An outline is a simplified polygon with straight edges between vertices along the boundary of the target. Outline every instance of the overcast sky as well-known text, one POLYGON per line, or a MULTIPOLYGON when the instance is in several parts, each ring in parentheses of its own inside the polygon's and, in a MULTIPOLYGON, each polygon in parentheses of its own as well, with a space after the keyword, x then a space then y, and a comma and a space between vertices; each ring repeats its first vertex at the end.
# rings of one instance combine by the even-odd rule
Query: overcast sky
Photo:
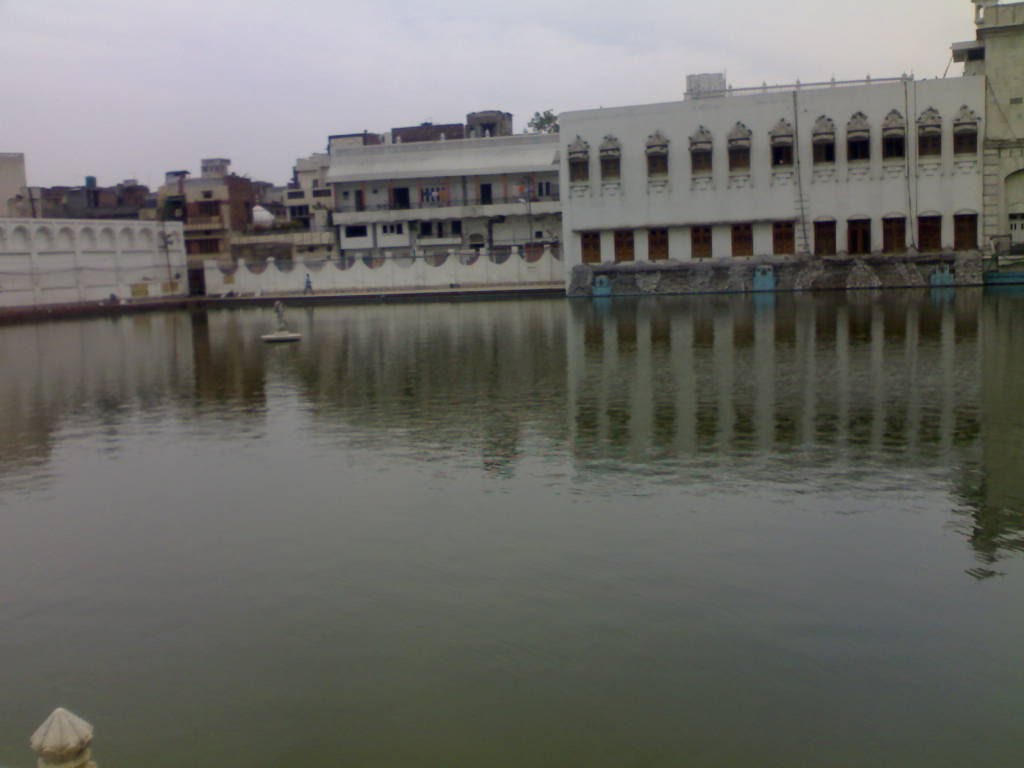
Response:
POLYGON ((970 0, 828 0, 757 2, 753 0, 507 0, 0 0, 0 152, 25 152, 30 185, 81 184, 85 175, 97 175, 102 185, 132 177, 156 187, 167 169, 198 170, 200 157, 231 157, 235 172, 278 183, 288 181, 295 159, 325 149, 327 135, 413 124, 463 121, 467 112, 496 108, 514 113, 517 133, 534 112, 680 100, 688 73, 726 71, 733 86, 914 74, 920 78, 942 77, 950 60, 950 43, 974 38, 973 12, 970 0))

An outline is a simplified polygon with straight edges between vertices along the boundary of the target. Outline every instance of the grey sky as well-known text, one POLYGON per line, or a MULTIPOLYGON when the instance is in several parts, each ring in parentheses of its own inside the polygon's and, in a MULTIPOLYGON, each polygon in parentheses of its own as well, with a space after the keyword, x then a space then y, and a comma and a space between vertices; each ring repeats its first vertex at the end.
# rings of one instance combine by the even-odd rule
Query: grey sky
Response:
POLYGON ((517 0, 494 4, 475 0, 273 0, 0 0, 0 45, 4 74, 0 78, 0 151, 25 151, 31 185, 80 184, 87 173, 110 185, 130 176, 154 186, 170 168, 197 170, 200 156, 230 156, 234 171, 278 183, 288 180, 295 159, 324 149, 327 135, 420 123, 461 121, 469 111, 497 108, 513 112, 518 132, 532 113, 681 99, 687 73, 725 70, 732 85, 892 76, 912 71, 919 77, 941 77, 949 61, 949 43, 974 37, 970 0, 880 0, 793 2, 658 0, 517 0))

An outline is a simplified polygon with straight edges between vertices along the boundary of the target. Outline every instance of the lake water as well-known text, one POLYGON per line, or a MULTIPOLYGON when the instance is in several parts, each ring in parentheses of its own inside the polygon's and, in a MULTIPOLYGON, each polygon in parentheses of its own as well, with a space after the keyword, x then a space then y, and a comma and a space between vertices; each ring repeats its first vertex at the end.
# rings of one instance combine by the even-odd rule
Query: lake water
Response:
POLYGON ((954 292, 575 301, 555 300, 295 308, 287 316, 304 341, 271 348, 258 339, 274 323, 270 309, 154 314, 0 327, 0 766, 33 766, 26 739, 55 705, 66 706, 94 723, 99 765, 192 766, 762 766, 1018 766, 1024 741, 1024 295, 954 292))

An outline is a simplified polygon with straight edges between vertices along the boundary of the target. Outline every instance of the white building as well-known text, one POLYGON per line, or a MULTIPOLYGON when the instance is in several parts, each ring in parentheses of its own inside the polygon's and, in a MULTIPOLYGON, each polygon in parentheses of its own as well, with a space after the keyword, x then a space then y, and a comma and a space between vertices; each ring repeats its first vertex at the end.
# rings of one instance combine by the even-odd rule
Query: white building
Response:
POLYGON ((995 0, 971 0, 976 7, 977 41, 953 45, 954 59, 965 64, 964 76, 919 81, 907 78, 732 89, 721 75, 690 76, 685 100, 672 103, 569 112, 560 115, 564 246, 568 268, 584 263, 703 259, 738 256, 855 254, 1006 249, 1012 242, 1024 249, 1024 3, 1000 4, 995 0))
POLYGON ((348 137, 331 137, 328 183, 332 184, 335 210, 333 216, 343 257, 378 262, 388 259, 442 258, 454 251, 469 253, 486 250, 492 254, 522 251, 528 257, 556 245, 561 235, 557 135, 517 135, 365 145, 348 137))
POLYGON ((333 190, 326 180, 330 163, 328 153, 315 153, 309 157, 298 159, 293 169, 293 181, 284 192, 288 220, 301 223, 306 229, 321 231, 328 228, 330 212, 333 208, 333 190))
POLYGON ((17 207, 16 198, 26 192, 27 185, 24 153, 0 153, 0 219, 20 214, 15 211, 17 207))
POLYGON ((564 242, 568 264, 765 255, 893 252, 977 247, 977 228, 982 206, 982 174, 979 132, 985 109, 985 79, 976 76, 923 82, 910 79, 727 90, 723 79, 693 78, 686 100, 673 103, 571 112, 561 115, 564 242))

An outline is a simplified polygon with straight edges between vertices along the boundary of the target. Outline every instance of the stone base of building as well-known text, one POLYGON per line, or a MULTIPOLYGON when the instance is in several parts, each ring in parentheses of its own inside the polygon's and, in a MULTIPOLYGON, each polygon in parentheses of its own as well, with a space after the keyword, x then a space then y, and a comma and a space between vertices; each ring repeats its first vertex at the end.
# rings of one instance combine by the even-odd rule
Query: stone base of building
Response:
POLYGON ((847 290, 856 289, 946 287, 982 284, 983 256, 977 251, 956 253, 782 258, 774 257, 743 259, 735 258, 688 262, 653 262, 586 264, 573 268, 567 290, 568 296, 619 296, 777 291, 847 290))

